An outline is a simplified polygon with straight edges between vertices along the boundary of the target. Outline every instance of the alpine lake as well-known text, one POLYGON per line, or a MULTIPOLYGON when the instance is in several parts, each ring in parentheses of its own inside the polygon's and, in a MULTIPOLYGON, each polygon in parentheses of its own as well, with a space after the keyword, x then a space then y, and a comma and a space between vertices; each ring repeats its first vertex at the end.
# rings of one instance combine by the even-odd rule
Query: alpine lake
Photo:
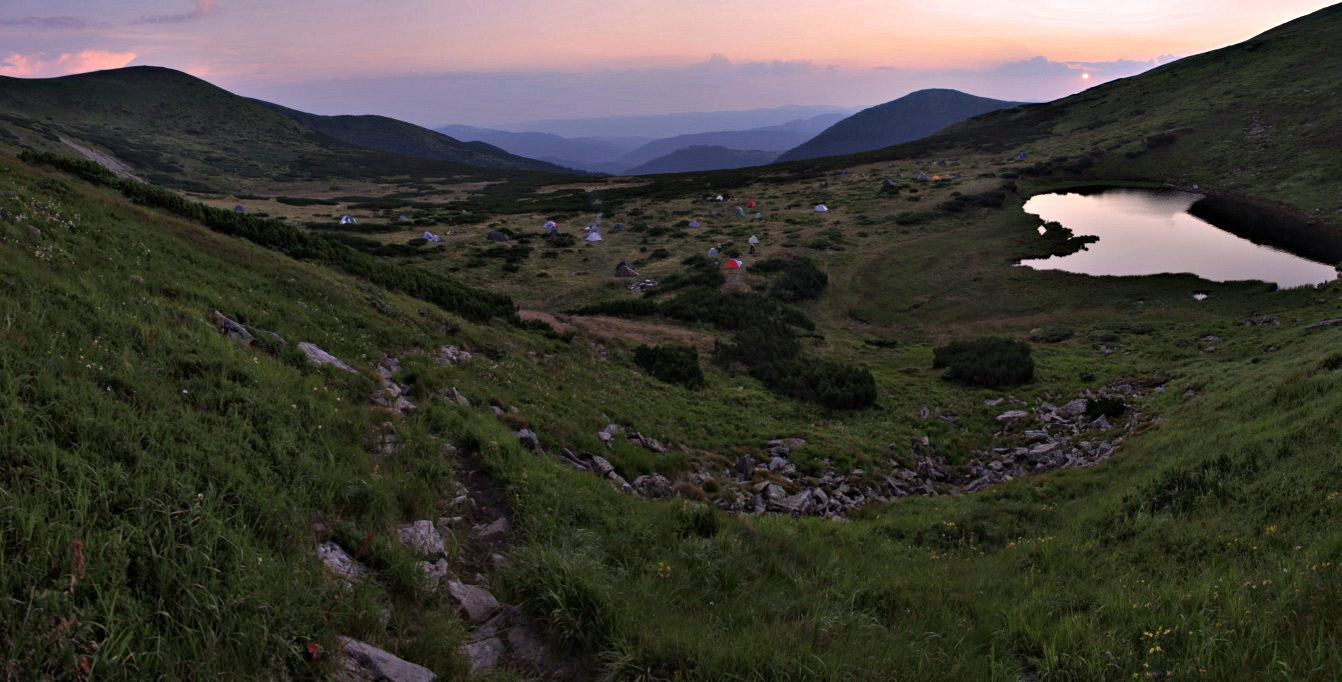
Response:
POLYGON ((1095 236, 1100 239, 1069 255, 1023 260, 1019 264, 1036 269, 1049 269, 1089 275, 1136 276, 1170 273, 1189 273, 1209 281, 1260 280, 1284 288, 1316 285, 1338 278, 1336 267, 1306 258, 1289 251, 1245 239, 1189 213, 1189 208, 1204 197, 1186 191, 1114 188, 1041 194, 1028 199, 1022 210, 1040 216, 1046 224, 1038 228, 1042 236, 1053 222, 1072 230, 1076 236, 1095 236))

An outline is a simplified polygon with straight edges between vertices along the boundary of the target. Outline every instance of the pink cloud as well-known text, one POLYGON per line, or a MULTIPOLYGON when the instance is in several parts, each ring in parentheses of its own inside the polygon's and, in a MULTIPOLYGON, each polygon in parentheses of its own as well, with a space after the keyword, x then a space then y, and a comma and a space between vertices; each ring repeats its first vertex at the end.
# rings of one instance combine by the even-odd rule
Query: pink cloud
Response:
POLYGON ((124 67, 137 57, 136 53, 116 53, 98 50, 85 50, 78 52, 63 53, 54 58, 48 59, 44 53, 21 54, 12 52, 0 59, 0 75, 16 77, 52 77, 84 72, 124 67))
POLYGON ((168 15, 159 15, 142 17, 137 23, 159 24, 164 23, 178 23, 190 21, 204 17, 212 12, 217 0, 195 0, 196 9, 192 11, 184 13, 168 15))

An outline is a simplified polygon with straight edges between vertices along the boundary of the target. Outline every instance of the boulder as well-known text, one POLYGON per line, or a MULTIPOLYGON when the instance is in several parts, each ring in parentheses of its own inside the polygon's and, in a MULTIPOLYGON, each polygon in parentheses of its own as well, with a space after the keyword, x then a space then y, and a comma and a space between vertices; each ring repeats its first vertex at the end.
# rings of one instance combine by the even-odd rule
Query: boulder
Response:
POLYGON ((632 486, 641 496, 654 499, 663 499, 671 497, 674 491, 671 481, 661 474, 654 474, 636 477, 632 482, 632 486))
POLYGON ((454 402, 463 407, 471 407, 471 403, 465 396, 461 394, 455 386, 450 387, 450 396, 454 402))
POLYGON ((474 532, 475 536, 480 539, 485 539, 506 534, 511 530, 510 524, 506 517, 502 517, 489 524, 478 527, 474 532))
POLYGON ((445 559, 440 558, 435 562, 422 561, 417 564, 419 568, 424 574, 429 584, 435 588, 450 572, 450 567, 445 559))
POLYGON ((244 343, 251 343, 254 339, 253 335, 242 325, 232 320, 216 309, 212 314, 218 325, 218 329, 221 335, 238 341, 244 343))
POLYGON ((1029 412, 1022 410, 1011 410, 997 415, 996 420, 1000 422, 1010 422, 1029 417, 1029 412))
POLYGON ((524 428, 514 432, 523 446, 529 450, 536 451, 540 451, 540 444, 537 435, 529 429, 524 428))
POLYGON ((328 570, 347 581, 352 581, 360 579, 369 573, 369 569, 358 562, 336 543, 328 541, 321 543, 316 547, 318 556, 328 570))
POLYGON ((357 373, 354 369, 342 361, 313 344, 309 342, 300 342, 297 347, 305 354, 309 361, 318 366, 331 365, 339 369, 353 373, 357 373))
POLYGON ((411 682, 431 682, 437 678, 436 674, 424 667, 408 662, 369 644, 343 636, 338 637, 341 646, 343 674, 338 678, 346 681, 411 682))
POLYGON ((489 618, 501 605, 487 589, 454 581, 448 581, 447 586, 449 595, 463 610, 472 622, 482 622, 489 618))
POLYGON ((590 460, 591 467, 594 473, 601 477, 605 477, 614 472, 614 467, 604 458, 597 455, 593 455, 590 460))
POLYGON ((470 361, 472 357, 470 353, 459 349, 452 345, 445 345, 440 347, 438 359, 448 365, 453 365, 464 362, 470 361))
POLYGON ((1058 408, 1058 412, 1063 415, 1069 417, 1077 417, 1085 413, 1087 408, 1087 400, 1079 398, 1068 402, 1058 408))
POLYGON ((430 557, 443 554, 444 550, 443 538, 433 523, 426 519, 403 525, 397 527, 398 536, 401 542, 421 554, 430 557))
POLYGON ((497 636, 461 645, 458 652, 469 661, 472 672, 488 670, 497 666, 500 658, 505 651, 505 645, 497 636))

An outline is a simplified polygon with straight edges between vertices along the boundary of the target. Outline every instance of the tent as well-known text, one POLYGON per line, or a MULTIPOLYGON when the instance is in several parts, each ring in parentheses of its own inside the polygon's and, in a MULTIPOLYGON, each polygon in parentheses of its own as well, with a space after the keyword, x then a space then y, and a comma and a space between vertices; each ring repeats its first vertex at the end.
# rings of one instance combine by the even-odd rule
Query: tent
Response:
POLYGON ((757 206, 757 201, 756 203, 754 200, 750 200, 746 202, 745 207, 748 208, 753 208, 757 206))
POLYGON ((339 220, 339 224, 355 224, 356 222, 355 218, 350 215, 342 215, 339 220))
POLYGON ((754 220, 755 219, 763 219, 765 216, 763 212, 758 212, 753 215, 754 220))
POLYGON ((713 201, 722 201, 724 200, 723 196, 720 194, 713 199, 713 201))
POLYGON ((1021 152, 1014 158, 1019 159, 1024 159, 1028 156, 1025 152, 1021 152))
POLYGON ((696 220, 690 220, 687 226, 691 228, 697 228, 701 226, 700 222, 696 220))
POLYGON ((398 217, 398 222, 402 223, 406 223, 411 222, 411 220, 408 215, 403 214, 398 217))
POLYGON ((814 207, 813 212, 827 212, 830 210, 823 204, 819 204, 814 207))
POLYGON ((245 208, 241 205, 237 205, 233 208, 234 212, 241 213, 245 211, 245 208))
POLYGON ((744 264, 738 259, 733 258, 727 260, 725 265, 725 269, 742 269, 744 264))
POLYGON ((756 245, 760 243, 759 237, 752 235, 748 240, 749 245, 756 245))
POLYGON ((745 217, 746 213, 742 207, 737 207, 734 214, 738 217, 745 217))
POLYGON ((547 230, 551 230, 552 231, 557 229, 557 224, 551 220, 544 223, 543 228, 547 230))
POLYGON ((630 263, 626 261, 620 261, 615 268, 615 277, 638 277, 639 273, 635 271, 630 263))
POLYGON ((840 172, 840 176, 847 176, 849 175, 849 171, 848 171, 845 170, 840 172))
POLYGON ((437 243, 442 241, 441 237, 433 233, 428 231, 424 231, 419 237, 426 240, 429 242, 437 243))
POLYGON ((895 185, 894 181, 890 178, 886 178, 882 181, 882 185, 887 187, 895 185))
POLYGON ((587 234, 584 241, 592 242, 596 242, 603 241, 602 236, 597 232, 594 231, 587 234))
POLYGON ((825 189, 829 188, 829 183, 826 181, 820 183, 820 188, 825 189))
POLYGON ((719 255, 718 249, 715 247, 713 247, 708 250, 707 254, 708 258, 712 259, 716 259, 719 255))
POLYGON ((921 181, 926 181, 930 180, 929 176, 921 170, 920 170, 915 173, 915 179, 921 181))
POLYGON ((502 242, 510 241, 508 235, 500 231, 495 230, 488 233, 487 239, 491 241, 502 242))

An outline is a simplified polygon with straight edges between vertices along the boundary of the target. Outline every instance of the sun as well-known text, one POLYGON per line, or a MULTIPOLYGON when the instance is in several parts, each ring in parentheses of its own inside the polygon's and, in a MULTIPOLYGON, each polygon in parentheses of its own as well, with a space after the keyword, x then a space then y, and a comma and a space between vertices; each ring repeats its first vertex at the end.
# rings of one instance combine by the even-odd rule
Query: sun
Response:
POLYGON ((1081 77, 1083 80, 1087 80, 1091 78, 1089 73, 1083 73, 1082 72, 1081 77))

